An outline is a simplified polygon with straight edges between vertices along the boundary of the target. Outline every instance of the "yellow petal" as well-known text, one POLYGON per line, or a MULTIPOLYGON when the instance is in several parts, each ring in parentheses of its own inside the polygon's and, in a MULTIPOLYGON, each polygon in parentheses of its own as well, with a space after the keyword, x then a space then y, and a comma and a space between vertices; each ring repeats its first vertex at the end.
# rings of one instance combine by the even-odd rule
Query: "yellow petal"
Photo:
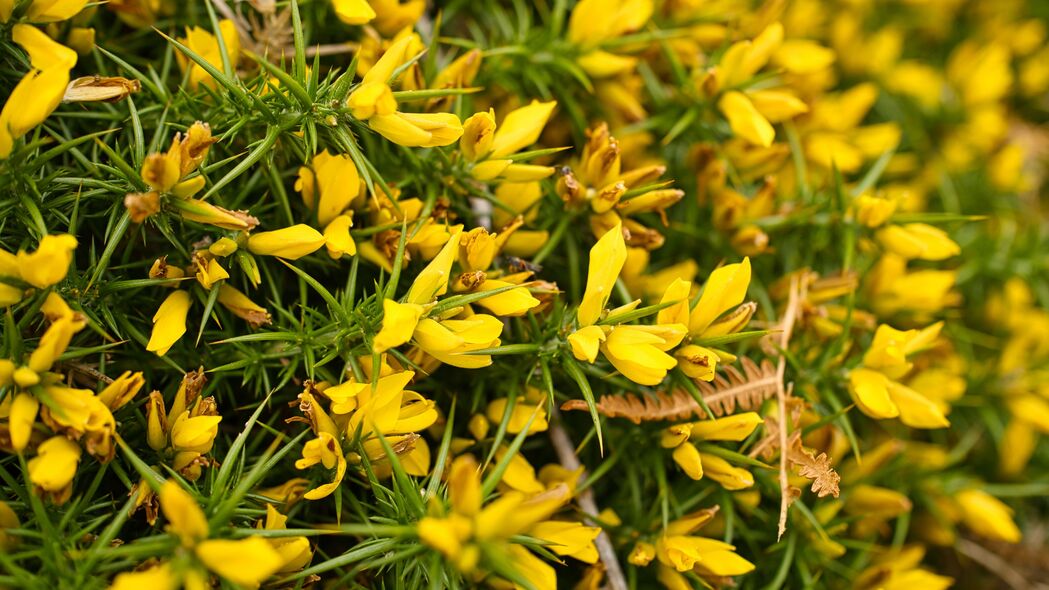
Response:
POLYGON ((275 256, 292 260, 296 260, 313 252, 325 245, 325 238, 315 229, 303 223, 289 227, 272 231, 253 233, 248 239, 247 247, 252 253, 260 255, 275 256))
POLYGON ((15 452, 21 453, 27 445, 39 410, 39 402, 35 396, 27 393, 18 393, 11 404, 8 420, 11 444, 15 452))
POLYGON ((590 326, 598 320, 611 294, 612 289, 626 260, 626 248, 621 226, 617 224, 601 237, 590 251, 586 289, 577 312, 577 318, 581 327, 590 326))
POLYGON ((487 157, 490 152, 496 126, 494 111, 482 111, 473 115, 463 122, 464 133, 460 140, 460 147, 463 154, 469 161, 477 161, 487 157))
POLYGON ((599 350, 600 343, 605 340, 605 332, 601 327, 592 325, 578 330, 568 336, 568 340, 571 346, 575 358, 579 360, 585 360, 590 363, 594 363, 597 357, 599 350))
POLYGON ((556 105, 556 101, 544 102, 533 101, 529 105, 517 109, 509 113, 497 128, 492 144, 490 157, 495 159, 504 158, 536 142, 552 112, 556 105))
MULTIPOLYGON (((63 496, 62 492, 70 486, 78 465, 81 454, 81 447, 62 436, 55 436, 40 444, 37 450, 37 455, 28 462, 29 479, 36 486, 42 490, 56 494, 59 498, 63 496)), ((64 495, 68 499, 68 492, 64 495)))
POLYGON ((888 389, 890 380, 881 373, 870 369, 858 368, 849 372, 849 389, 853 399, 861 410, 869 416, 879 419, 893 418, 900 415, 900 411, 890 396, 888 389))
POLYGON ((657 324, 689 324, 689 296, 692 282, 676 278, 666 288, 659 304, 671 304, 670 306, 660 310, 657 315, 657 324))
POLYGON ((677 350, 674 355, 677 360, 682 371, 689 377, 706 381, 713 381, 717 364, 720 359, 717 353, 707 348, 696 345, 686 345, 677 350))
POLYGON ((373 352, 380 353, 403 344, 411 339, 424 309, 421 305, 410 303, 401 304, 386 298, 383 302, 384 313, 382 327, 373 340, 373 352))
POLYGON ((178 536, 184 546, 192 546, 209 535, 209 527, 205 515, 195 500, 178 484, 171 480, 167 480, 160 489, 158 496, 161 508, 168 522, 168 531, 178 536))
POLYGON ((165 562, 158 565, 139 571, 124 572, 117 575, 107 590, 139 590, 146 588, 153 590, 172 590, 178 586, 179 582, 172 572, 169 563, 165 562))
MULTIPOLYGON (((477 304, 499 317, 511 317, 522 316, 532 309, 540 305, 540 301, 531 295, 527 288, 517 287, 504 292, 500 293, 478 300, 477 304)), ((482 292, 510 286, 513 284, 495 280, 485 280, 476 292, 482 292)))
POLYGON ((376 17, 376 13, 366 0, 332 0, 332 4, 337 18, 342 22, 348 25, 361 25, 370 21, 376 17))
POLYGON ((350 229, 353 224, 352 217, 348 215, 339 215, 332 220, 325 228, 323 234, 325 241, 325 245, 329 255, 332 259, 337 260, 341 258, 345 255, 354 256, 356 253, 356 246, 350 233, 350 229))
POLYGON ((725 115, 734 134, 739 137, 753 144, 764 147, 771 146, 775 136, 775 132, 772 126, 745 95, 737 91, 731 91, 724 94, 718 103, 719 110, 725 115))
POLYGON ((461 230, 453 233, 440 251, 417 276, 407 294, 406 301, 413 304, 428 304, 447 291, 451 268, 457 257, 462 233, 461 230))
MULTIPOLYGON (((547 431, 548 425, 548 420, 546 411, 543 405, 537 406, 517 401, 512 408, 507 427, 507 433, 516 434, 524 430, 530 419, 532 422, 529 430, 529 434, 547 431)), ((491 423, 500 425, 507 410, 508 398, 500 398, 490 402, 486 410, 486 416, 491 423)))
POLYGON ((600 528, 586 526, 579 522, 559 521, 545 521, 537 524, 528 532, 530 536, 549 542, 548 548, 559 555, 572 557, 586 563, 596 563, 598 555, 594 541, 601 532, 600 528))
POLYGON ((782 43, 774 56, 774 61, 790 73, 799 74, 811 74, 827 68, 835 61, 835 54, 833 50, 824 47, 813 41, 802 39, 791 39, 782 43))
POLYGON ((975 489, 968 489, 957 493, 954 497, 962 509, 963 519, 967 527, 982 536, 1011 543, 1017 543, 1021 540, 1022 534, 1012 518, 1012 510, 998 499, 981 490, 975 489))
POLYGON ((331 155, 326 151, 314 156, 313 169, 315 176, 316 188, 319 192, 316 206, 319 226, 326 226, 346 210, 357 196, 360 189, 360 180, 355 164, 349 156, 341 154, 331 155))
POLYGON ((717 456, 705 453, 700 453, 704 469, 705 476, 715 480, 728 490, 737 490, 746 488, 754 485, 753 475, 745 469, 732 466, 728 461, 717 456))
POLYGON ((760 415, 754 412, 745 412, 712 420, 708 420, 692 424, 691 437, 695 439, 726 441, 741 441, 751 434, 755 428, 764 422, 760 415))
POLYGON ((935 403, 918 392, 901 384, 890 380, 888 384, 888 391, 892 401, 898 409, 901 422, 913 428, 929 429, 950 427, 950 423, 943 413, 935 403))
POLYGON ((188 292, 183 290, 176 290, 169 294, 156 313, 153 318, 154 327, 146 349, 161 356, 165 355, 168 351, 186 332, 186 318, 191 302, 191 298, 188 292))
POLYGON ((196 555, 207 568, 229 581, 244 587, 255 588, 264 580, 278 571, 283 564, 281 556, 263 537, 250 537, 239 540, 207 540, 198 544, 195 550, 196 555))
POLYGON ((735 264, 726 265, 713 271, 704 286, 700 300, 690 315, 689 324, 689 333, 695 336, 702 335, 715 319, 731 308, 740 304, 745 297, 751 276, 751 269, 749 258, 744 258, 743 262, 735 264))
POLYGON ((698 451, 695 446, 686 442, 675 448, 672 455, 674 460, 691 479, 696 480, 702 479, 704 473, 702 460, 698 451))
POLYGON ((44 288, 51 286, 61 281, 66 276, 77 242, 76 238, 68 234, 47 235, 42 238, 36 251, 29 253, 22 251, 17 252, 16 258, 21 278, 35 287, 44 288))
MULTIPOLYGON (((13 41, 19 45, 29 54, 31 64, 36 70, 64 69, 68 72, 77 62, 77 56, 74 51, 56 42, 39 28, 24 24, 16 24, 12 29, 11 35, 13 41)), ((38 0, 33 5, 48 4, 46 0, 42 2, 38 0)), ((31 5, 29 13, 34 11, 31 5)), ((81 6, 85 3, 80 1, 81 6)))

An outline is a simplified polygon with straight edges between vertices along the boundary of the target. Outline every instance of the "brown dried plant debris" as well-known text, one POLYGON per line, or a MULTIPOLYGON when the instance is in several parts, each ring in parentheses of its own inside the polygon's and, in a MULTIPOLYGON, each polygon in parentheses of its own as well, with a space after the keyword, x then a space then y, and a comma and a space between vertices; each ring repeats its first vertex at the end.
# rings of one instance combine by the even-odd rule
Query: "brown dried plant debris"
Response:
POLYGON ((837 498, 840 492, 839 485, 841 478, 831 465, 829 456, 822 452, 816 455, 814 451, 805 448, 801 442, 800 433, 795 432, 787 452, 787 458, 794 466, 798 467, 798 473, 803 477, 813 480, 811 490, 821 498, 831 495, 837 498))
MULTIPOLYGON (((746 357, 740 357, 742 371, 732 366, 726 366, 723 374, 711 382, 696 381, 696 384, 704 400, 714 415, 718 417, 732 414, 739 410, 754 410, 776 393, 778 380, 777 369, 767 360, 757 363, 746 357)), ((706 412, 684 388, 670 391, 661 391, 642 397, 633 394, 601 396, 595 405, 598 413, 611 418, 625 418, 637 424, 652 421, 679 421, 694 418, 703 419, 708 417, 706 412)), ((570 400, 560 407, 564 410, 589 410, 585 400, 570 400)))

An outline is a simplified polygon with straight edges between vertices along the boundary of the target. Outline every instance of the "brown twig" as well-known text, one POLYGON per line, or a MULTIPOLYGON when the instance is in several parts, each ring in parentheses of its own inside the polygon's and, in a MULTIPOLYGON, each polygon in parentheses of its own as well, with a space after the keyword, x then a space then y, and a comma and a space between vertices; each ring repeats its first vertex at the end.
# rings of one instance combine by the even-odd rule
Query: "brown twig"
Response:
MULTIPOLYGON (((608 535, 603 529, 595 540, 595 544, 602 562, 605 568, 608 580, 608 587, 612 590, 627 590, 628 586, 614 548, 608 535)), ((581 465, 572 442, 563 427, 559 411, 555 407, 552 412, 553 419, 549 431, 549 435, 563 468, 569 471, 577 470, 581 465)), ((591 522, 599 512, 591 487, 580 492, 578 496, 578 504, 591 522)))
POLYGON ((787 439, 788 439, 789 420, 787 416, 786 389, 784 383, 786 364, 786 358, 785 353, 791 337, 799 306, 802 297, 800 292, 803 288, 795 276, 791 281, 790 293, 787 305, 781 320, 781 329, 779 346, 780 350, 780 356, 777 367, 777 403, 780 423, 779 434, 780 457, 779 466, 779 483, 781 494, 780 512, 779 516, 777 540, 781 539, 786 530, 787 515, 791 499, 788 475, 789 464, 787 439))
POLYGON ((236 29, 241 39, 250 39, 250 25, 227 4, 225 0, 212 0, 212 3, 218 12, 225 18, 231 21, 236 29))
POLYGON ((998 577, 1010 587, 1016 590, 1027 590, 1033 587, 1030 582, 1009 563, 1001 557, 977 543, 965 538, 959 538, 956 543, 956 548, 959 552, 973 560, 998 577))
MULTIPOLYGON (((331 44, 323 44, 307 47, 304 52, 307 57, 312 57, 316 55, 322 56, 328 56, 356 52, 360 45, 356 43, 333 43, 331 44)), ((284 50, 284 55, 290 58, 294 57, 295 53, 294 47, 290 47, 284 50)))

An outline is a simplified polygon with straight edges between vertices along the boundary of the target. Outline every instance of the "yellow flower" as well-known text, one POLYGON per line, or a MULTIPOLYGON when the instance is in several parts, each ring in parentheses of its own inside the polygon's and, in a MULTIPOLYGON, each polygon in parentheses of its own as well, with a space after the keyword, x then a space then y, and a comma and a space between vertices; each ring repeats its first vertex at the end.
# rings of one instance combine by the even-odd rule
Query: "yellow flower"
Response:
POLYGON ((346 25, 361 25, 367 23, 376 17, 376 13, 366 0, 332 0, 332 4, 337 18, 346 25))
POLYGON ((594 363, 600 348, 600 344, 606 339, 606 330, 599 326, 592 325, 577 330, 568 336, 568 340, 570 344, 575 358, 579 360, 585 360, 590 363, 594 363))
POLYGON ((229 581, 242 587, 257 588, 264 580, 280 570, 283 564, 282 556, 266 539, 255 536, 237 540, 211 539, 200 542, 195 549, 196 556, 208 569, 229 581))
POLYGON ((19 537, 6 534, 5 529, 16 529, 21 528, 21 524, 15 512, 10 508, 6 502, 0 501, 0 551, 9 551, 15 548, 19 542, 19 537))
POLYGON ((846 512, 867 518, 878 518, 882 519, 893 518, 910 511, 913 503, 903 494, 891 489, 868 485, 858 485, 851 489, 845 503, 846 512))
POLYGON ((22 279, 37 288, 45 288, 60 282, 66 275, 73 256, 73 252, 77 246, 77 239, 67 233, 57 235, 47 235, 42 238, 36 251, 29 253, 20 250, 17 255, 17 263, 19 272, 22 279))
POLYGON ((186 332, 186 318, 191 302, 190 294, 183 290, 176 290, 169 294, 156 313, 153 318, 154 327, 146 349, 161 356, 165 355, 168 351, 186 332))
POLYGON ((733 132, 738 136, 758 146, 767 147, 771 146, 775 135, 775 131, 767 119, 757 110, 752 102, 743 93, 736 91, 731 91, 724 94, 718 102, 718 108, 726 117, 733 132))
MULTIPOLYGON (((696 529, 701 527, 712 519, 717 510, 705 509, 685 516, 668 524, 664 533, 657 541, 655 547, 655 556, 666 569, 670 579, 677 580, 676 573, 693 570, 700 575, 715 577, 728 577, 745 574, 753 570, 755 566, 734 552, 735 546, 713 539, 690 535, 696 529)), ((651 548, 638 553, 638 560, 647 563, 651 560, 651 548)), ((686 582, 684 586, 677 585, 669 587, 689 587, 686 582)), ((660 578, 669 577, 661 571, 660 578)))
POLYGON ((984 491, 976 489, 968 489, 957 493, 954 498, 960 506, 963 520, 968 528, 985 537, 1011 543, 1016 543, 1020 542, 1022 535, 1012 518, 1012 510, 1002 502, 984 491))
POLYGON ((572 43, 586 47, 594 46, 605 40, 611 39, 641 28, 650 18, 654 9, 652 0, 582 0, 574 8, 569 21, 569 39, 572 43))
POLYGON ((742 441, 752 433, 756 427, 765 422, 757 412, 744 412, 728 416, 722 417, 715 420, 708 420, 691 424, 690 439, 726 441, 742 441))
POLYGON ((726 265, 713 271, 705 284, 699 301, 691 313, 688 326, 689 334, 695 337, 702 337, 718 317, 731 308, 740 304, 745 298, 751 275, 751 269, 749 258, 744 258, 743 262, 735 264, 726 265))
POLYGON ((485 156, 496 159, 507 157, 520 150, 535 143, 556 106, 556 101, 540 102, 533 100, 530 104, 510 112, 496 130, 491 146, 491 151, 485 156))
POLYGON ((320 432, 318 438, 309 441, 303 446, 302 458, 295 462, 296 469, 305 469, 318 464, 329 470, 336 469, 331 482, 319 486, 305 493, 303 497, 312 500, 320 499, 328 496, 336 490, 344 477, 346 468, 346 460, 339 443, 330 433, 320 432))
POLYGON ((653 544, 642 541, 637 543, 631 551, 628 557, 628 562, 634 565, 643 567, 648 565, 656 556, 656 548, 653 544))
POLYGON ((33 0, 26 13, 26 17, 32 22, 42 23, 62 21, 70 19, 82 10, 87 3, 87 0, 33 0))
POLYGON ((462 233, 460 229, 450 235, 450 237, 439 252, 417 276, 410 288, 406 298, 407 303, 423 305, 431 303, 447 291, 451 268, 457 257, 462 233))
POLYGON ((204 256, 194 255, 194 263, 197 268, 195 276, 200 285, 209 291, 214 284, 229 278, 228 272, 224 269, 216 258, 212 258, 208 259, 204 256))
POLYGON ((153 450, 158 451, 165 449, 168 445, 168 426, 165 406, 162 395, 159 391, 153 391, 150 395, 147 404, 146 414, 147 424, 147 443, 153 450))
POLYGON ((136 372, 126 371, 105 387, 102 391, 98 393, 98 399, 111 410, 116 410, 122 407, 132 400, 137 394, 144 384, 145 380, 142 372, 136 372))
POLYGON ((701 460, 704 467, 704 474, 719 483, 727 490, 740 490, 754 485, 753 475, 745 469, 732 466, 728 461, 718 456, 706 453, 700 453, 701 460))
POLYGON ((71 484, 77 468, 81 454, 81 448, 64 436, 55 436, 40 444, 37 450, 37 455, 28 462, 29 478, 34 485, 41 490, 48 493, 56 504, 63 504, 70 496, 72 491, 71 484))
MULTIPOLYGON (((531 295, 525 287, 518 287, 477 300, 477 304, 500 317, 513 317, 520 316, 540 305, 540 301, 531 295)), ((511 282, 487 279, 474 292, 484 292, 512 286, 511 282)))
POLYGON ((537 524, 527 531, 530 536, 549 542, 548 548, 559 555, 571 557, 590 564, 597 563, 598 554, 594 541, 601 531, 599 527, 588 527, 579 522, 559 521, 545 521, 537 524))
POLYGON ((658 385, 663 379, 668 371, 677 365, 676 359, 665 352, 678 345, 687 333, 683 325, 659 326, 643 326, 619 325, 610 331, 601 346, 601 351, 617 370, 630 380, 643 385, 658 385))
POLYGON ((675 462, 685 473, 689 477, 694 480, 698 480, 702 479, 704 474, 702 457, 695 446, 687 442, 677 446, 672 453, 672 457, 675 462))
POLYGON ((886 223, 895 211, 898 205, 897 201, 887 198, 872 195, 865 193, 856 198, 853 205, 857 221, 867 227, 873 228, 878 227, 886 223))
POLYGON ((713 381, 716 373, 716 368, 719 357, 715 352, 707 348, 691 344, 679 348, 674 354, 682 371, 691 378, 706 381, 713 381))
POLYGON ((372 116, 368 121, 370 127, 388 140, 406 147, 437 147, 451 145, 463 135, 463 128, 457 116, 451 113, 411 113, 395 112, 391 114, 372 116))
POLYGON ((160 590, 169 590, 176 587, 179 583, 169 563, 164 562, 144 570, 120 573, 114 578, 113 583, 109 586, 109 590, 139 590, 143 588, 150 588, 160 590))
POLYGON ((373 352, 377 354, 401 345, 409 341, 415 331, 424 310, 422 305, 411 303, 402 304, 389 299, 383 299, 383 322, 380 330, 373 339, 373 352))
POLYGON ((916 259, 937 261, 952 257, 960 253, 960 247, 941 229, 923 223, 914 223, 903 225, 891 225, 877 232, 877 239, 885 248, 906 259, 916 259))
POLYGON ((657 315, 657 323, 662 325, 669 324, 689 324, 689 299, 691 288, 691 282, 676 277, 666 288, 659 304, 670 304, 669 307, 660 310, 657 315))
POLYGON ((350 157, 340 154, 332 155, 326 150, 314 156, 311 167, 301 167, 295 187, 301 194, 304 201, 310 208, 316 210, 319 226, 327 226, 347 209, 358 195, 360 188, 360 180, 356 167, 350 157))
POLYGON ((11 92, 0 114, 0 160, 10 156, 14 141, 44 121, 62 101, 69 79, 69 72, 77 61, 76 52, 57 43, 40 30, 30 25, 16 24, 11 30, 11 38, 27 52, 33 69, 24 76, 11 92))
POLYGON ((426 0, 408 0, 404 2, 397 0, 368 0, 378 15, 371 24, 383 35, 389 37, 409 26, 416 22, 421 16, 426 7, 426 0))
POLYGON ((947 270, 924 269, 908 271, 906 260, 890 252, 885 252, 868 276, 869 293, 874 311, 882 315, 891 315, 904 310, 915 312, 922 318, 950 306, 957 305, 960 299, 952 290, 956 280, 957 271, 947 270))
MULTIPOLYGON (((190 452, 198 455, 209 452, 213 446, 214 440, 218 433, 218 425, 221 421, 221 416, 213 415, 199 415, 191 416, 188 409, 177 416, 171 426, 170 431, 170 437, 171 447, 178 453, 190 452)), ((176 466, 177 470, 182 466, 176 466)))
POLYGON ((679 535, 669 535, 660 539, 657 545, 657 555, 662 563, 672 567, 680 572, 689 571, 698 565, 716 576, 730 576, 741 575, 754 570, 753 564, 738 556, 734 551, 735 547, 721 541, 702 537, 679 535))
POLYGON ((347 214, 343 214, 338 216, 325 227, 323 233, 326 248, 330 257, 334 260, 339 260, 345 255, 355 256, 357 252, 356 245, 350 233, 350 229, 353 225, 353 219, 351 215, 347 214))
POLYGON ((311 253, 324 246, 326 242, 324 236, 315 229, 307 225, 298 224, 285 228, 272 231, 255 233, 249 236, 247 244, 248 250, 255 254, 269 256, 275 256, 292 260, 296 260, 311 253))
POLYGON ((479 368, 491 365, 491 355, 469 354, 473 351, 499 346, 499 337, 503 328, 503 323, 493 316, 486 314, 475 314, 465 319, 437 321, 427 319, 420 321, 415 334, 416 342, 421 349, 441 362, 462 368, 479 368))
POLYGON ((476 162, 483 159, 490 153, 496 127, 494 110, 477 112, 463 122, 464 133, 460 140, 460 149, 466 159, 476 162))
POLYGON ((192 547, 209 535, 209 527, 206 517, 195 500, 178 484, 171 480, 166 480, 158 493, 161 508, 168 522, 167 531, 179 538, 183 546, 192 547))
MULTIPOLYGON (((278 571, 282 573, 288 573, 300 570, 308 564, 312 558, 312 552, 309 541, 306 537, 298 536, 296 537, 279 537, 269 538, 268 541, 281 557, 282 564, 278 571)), ((257 523, 257 528, 262 528, 266 530, 282 530, 286 529, 287 516, 283 515, 271 504, 267 503, 265 521, 257 523)))
MULTIPOLYGON (((211 65, 220 70, 223 68, 223 58, 218 41, 214 34, 202 28, 194 26, 186 28, 186 36, 177 40, 189 49, 200 56, 211 65)), ((190 67, 189 84, 190 89, 196 90, 200 83, 215 89, 216 82, 200 65, 192 61, 181 52, 176 52, 176 57, 180 66, 183 71, 190 67)), ((226 57, 234 66, 240 53, 240 41, 235 24, 230 20, 224 19, 218 24, 226 51, 226 57)))
POLYGON ((587 327, 598 321, 611 294, 612 289, 626 260, 627 253, 621 226, 617 224, 600 238, 590 251, 586 288, 577 312, 577 319, 580 327, 587 327))
MULTIPOLYGON (((546 431, 548 427, 548 419, 544 404, 534 405, 518 402, 513 405, 507 427, 507 433, 516 434, 523 431, 528 422, 533 420, 528 432, 532 434, 546 431)), ((485 414, 489 421, 494 424, 500 424, 505 414, 509 400, 508 398, 500 398, 492 401, 488 404, 485 414)))
POLYGON ((398 37, 367 72, 363 77, 360 85, 348 98, 347 105, 353 112, 355 118, 365 120, 375 115, 390 115, 396 110, 396 102, 391 93, 388 86, 395 71, 402 65, 415 56, 421 48, 421 41, 416 34, 410 33, 398 37))
POLYGON ((18 393, 11 404, 8 417, 8 424, 10 435, 11 445, 14 451, 20 453, 26 448, 36 419, 40 404, 36 397, 27 393, 18 393))
POLYGON ((30 356, 27 367, 37 373, 49 370, 60 355, 64 353, 70 342, 73 335, 79 328, 71 317, 61 317, 51 324, 40 340, 37 347, 30 356))
POLYGON ((861 368, 850 371, 850 392, 858 407, 867 415, 880 419, 899 417, 902 422, 914 428, 944 428, 949 426, 949 422, 937 405, 919 392, 894 381, 877 371, 861 368))

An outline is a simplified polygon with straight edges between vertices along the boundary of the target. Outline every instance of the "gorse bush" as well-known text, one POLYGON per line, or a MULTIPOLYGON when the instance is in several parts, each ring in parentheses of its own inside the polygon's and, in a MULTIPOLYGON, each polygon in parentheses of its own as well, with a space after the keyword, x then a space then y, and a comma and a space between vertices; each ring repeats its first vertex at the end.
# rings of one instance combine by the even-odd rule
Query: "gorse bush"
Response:
POLYGON ((0 588, 376 588, 856 588, 860 589, 1027 588, 1046 581, 1049 444, 1049 238, 1042 198, 1049 141, 1049 10, 1043 2, 1010 0, 471 0, 0 0, 0 563, 0 588))

